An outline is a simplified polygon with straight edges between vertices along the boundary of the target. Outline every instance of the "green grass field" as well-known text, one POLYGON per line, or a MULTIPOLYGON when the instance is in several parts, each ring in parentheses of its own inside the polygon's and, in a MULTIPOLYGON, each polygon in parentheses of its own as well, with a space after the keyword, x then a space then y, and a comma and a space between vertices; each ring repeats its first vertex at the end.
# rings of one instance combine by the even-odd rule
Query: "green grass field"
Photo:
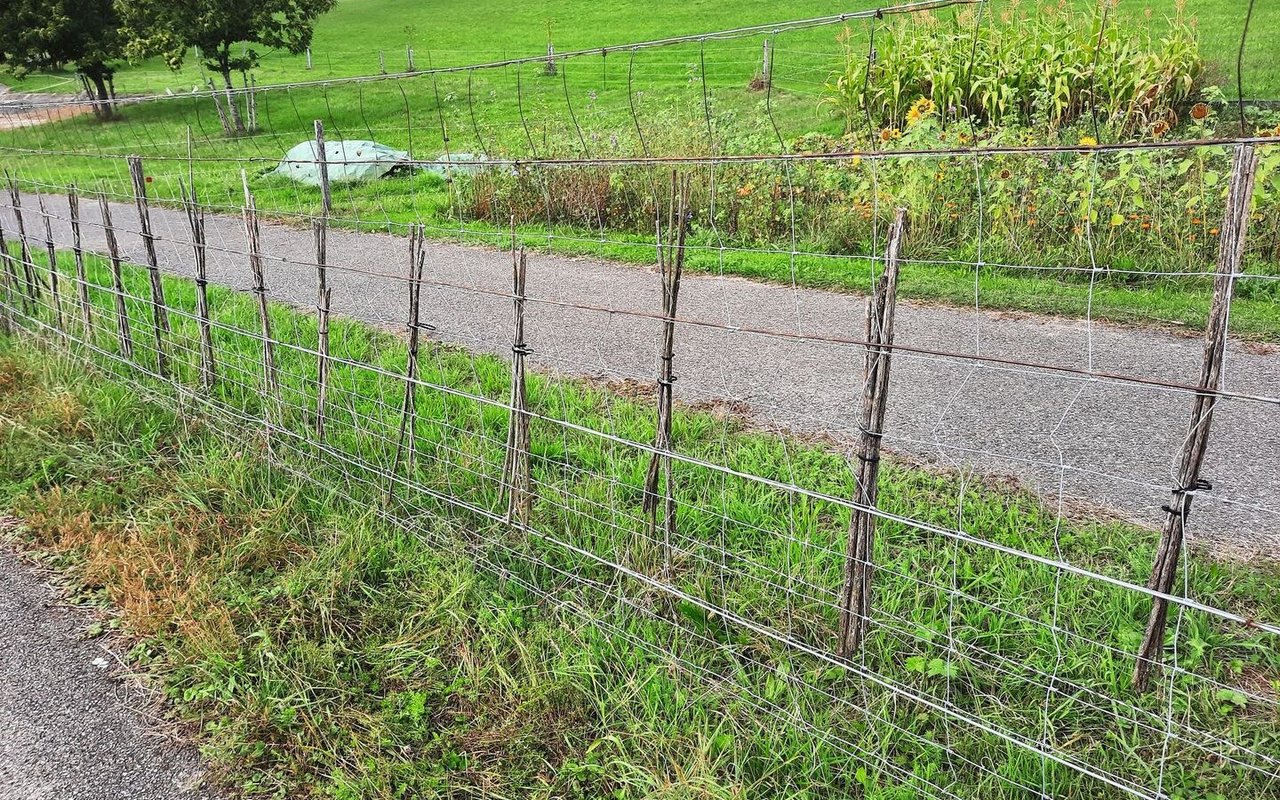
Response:
MULTIPOLYGON (((544 53, 549 33, 559 51, 595 48, 653 39, 872 9, 879 4, 856 0, 847 3, 800 1, 782 7, 760 0, 746 0, 731 4, 702 0, 612 4, 607 6, 580 0, 513 5, 495 0, 447 1, 427 5, 409 0, 341 0, 335 10, 320 20, 312 47, 313 68, 307 71, 305 56, 266 52, 259 75, 262 83, 378 73, 378 51, 384 51, 389 72, 406 69, 406 46, 414 46, 416 67, 462 65, 544 53)), ((1185 13, 1198 21, 1203 48, 1229 94, 1234 93, 1237 51, 1244 24, 1245 4, 1226 0, 1185 0, 1185 13)), ((1251 98, 1280 97, 1280 76, 1274 68, 1280 45, 1269 33, 1280 27, 1280 9, 1269 3, 1256 4, 1243 64, 1244 96, 1251 98)), ((117 84, 121 92, 187 91, 204 78, 193 57, 177 74, 156 60, 122 69, 117 84)), ((833 67, 837 51, 832 30, 817 36, 797 35, 797 52, 778 62, 779 74, 793 68, 820 82, 833 67), (799 51, 801 41, 819 52, 799 51)), ((1174 13, 1175 3, 1119 0, 1119 15, 1160 19, 1174 13)), ((67 75, 34 75, 17 87, 29 91, 74 91, 77 83, 67 75)), ((989 12, 999 14, 1009 3, 991 2, 989 12)), ((754 46, 740 55, 744 60, 759 54, 754 46)))
MULTIPOLYGON (((407 353, 401 339, 345 319, 333 324, 334 369, 324 443, 311 434, 315 401, 315 317, 277 306, 270 310, 282 399, 266 400, 255 302, 247 294, 211 289, 218 383, 199 391, 194 288, 187 280, 163 281, 174 332, 167 343, 172 373, 189 394, 144 374, 156 366, 145 271, 126 266, 123 278, 136 367, 121 360, 107 269, 88 259, 93 325, 86 331, 68 302, 69 330, 95 347, 64 357, 55 332, 0 338, 0 504, 26 521, 26 540, 122 611, 118 629, 133 640, 132 658, 158 675, 180 718, 193 726, 222 779, 251 797, 690 797, 907 798, 932 796, 938 783, 963 796, 1105 798, 1114 790, 899 695, 903 691, 942 703, 999 731, 1050 742, 1059 755, 1149 787, 1163 770, 1165 791, 1177 797, 1263 796, 1270 779, 1238 764, 1275 748, 1280 662, 1264 634, 1189 611, 1169 634, 1178 654, 1172 694, 1133 695, 1127 682, 1148 606, 1139 595, 995 551, 885 521, 877 537, 876 627, 856 666, 900 691, 869 684, 844 666, 780 644, 775 635, 823 652, 834 642, 835 612, 825 597, 839 585, 847 510, 836 504, 688 463, 676 464, 677 555, 668 566, 639 509, 647 454, 624 443, 652 440, 654 409, 645 397, 539 374, 530 375, 534 504, 529 531, 502 524, 498 476, 504 455, 509 364, 430 343, 422 356, 412 459, 395 457, 407 353), (1165 748, 1165 709, 1173 702, 1175 739, 1165 748), (560 421, 622 437, 602 439, 560 421)), ((958 520, 979 539, 1142 583, 1150 567, 1155 533, 1113 521, 1061 518, 1028 493, 893 461, 882 472, 880 508, 948 529, 958 520)), ((723 411, 679 408, 674 422, 677 451, 830 496, 850 497, 853 477, 844 456, 826 447, 762 433, 723 411)), ((1267 621, 1279 612, 1272 573, 1192 558, 1187 579, 1200 600, 1267 621)), ((50 325, 47 292, 31 311, 50 325)), ((60 263, 63 288, 73 286, 71 264, 60 263)))

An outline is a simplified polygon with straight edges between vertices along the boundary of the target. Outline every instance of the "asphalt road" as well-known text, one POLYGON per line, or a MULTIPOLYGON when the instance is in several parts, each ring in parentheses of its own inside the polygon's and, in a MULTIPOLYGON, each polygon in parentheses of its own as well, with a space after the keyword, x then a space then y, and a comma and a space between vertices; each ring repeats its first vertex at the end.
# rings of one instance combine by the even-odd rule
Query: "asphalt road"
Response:
POLYGON ((213 800, 214 795, 202 787, 203 775, 197 754, 191 748, 175 746, 133 709, 150 705, 146 693, 126 681, 118 682, 109 677, 119 666, 115 655, 94 641, 82 639, 81 633, 95 619, 92 611, 60 604, 56 592, 13 553, 0 547, 0 628, 4 633, 4 646, 0 648, 0 799, 19 800, 213 800))
MULTIPOLYGON (((1189 420, 1191 397, 1187 392, 901 352, 894 358, 885 443, 895 450, 937 463, 1017 478, 1055 503, 1103 507, 1135 521, 1158 525, 1189 420)), ((676 344, 677 399, 743 402, 761 425, 846 438, 855 430, 862 359, 858 346, 681 325, 676 344)), ((624 312, 659 312, 660 282, 654 269, 548 254, 529 255, 528 296, 542 300, 528 306, 526 326, 532 366, 568 375, 651 382, 656 374, 658 322, 624 312), (610 312, 567 307, 561 303, 603 307, 610 312)), ((1084 368, 1189 384, 1199 382, 1201 338, 1071 320, 901 303, 897 318, 898 344, 1084 368)), ((1220 402, 1204 471, 1214 488, 1197 499, 1187 534, 1193 543, 1230 558, 1280 555, 1280 407, 1241 400, 1220 402)), ((732 277, 687 274, 680 293, 680 317, 798 334, 862 338, 865 299, 856 296, 758 283, 732 277)), ((454 283, 462 289, 428 285, 422 293, 422 320, 436 327, 433 336, 480 351, 510 356, 511 301, 481 292, 510 292, 510 254, 483 248, 436 242, 428 247, 427 281, 454 283)), ((402 281, 373 274, 401 275, 407 258, 406 239, 383 234, 330 231, 329 248, 334 312, 385 325, 402 325, 407 297, 402 281)), ((269 224, 263 230, 271 297, 299 305, 314 305, 315 281, 311 231, 269 224)), ((210 279, 238 289, 250 286, 242 221, 233 215, 208 220, 210 279)), ((1280 354, 1232 342, 1224 371, 1226 389, 1261 395, 1280 395, 1280 354)), ((193 270, 187 223, 182 211, 152 209, 161 265, 169 272, 190 276, 193 270)), ((113 213, 128 258, 144 261, 136 214, 131 204, 114 204, 113 213)), ((105 247, 99 227, 86 226, 85 246, 101 252, 105 247)), ((54 222, 58 246, 70 246, 69 226, 54 222)), ((29 232, 37 228, 34 197, 26 199, 29 232)), ((49 198, 50 213, 66 217, 65 199, 49 198)), ((82 202, 88 220, 98 221, 96 205, 82 202)), ((13 231, 6 197, 0 218, 13 231)))

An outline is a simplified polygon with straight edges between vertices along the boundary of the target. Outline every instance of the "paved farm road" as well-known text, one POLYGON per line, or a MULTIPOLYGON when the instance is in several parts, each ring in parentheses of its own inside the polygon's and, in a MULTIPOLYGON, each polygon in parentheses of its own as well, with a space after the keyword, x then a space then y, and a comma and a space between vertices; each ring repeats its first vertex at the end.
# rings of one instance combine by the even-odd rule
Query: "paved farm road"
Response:
POLYGON ((173 745, 132 708, 147 709, 155 700, 126 681, 117 683, 107 676, 119 667, 116 655, 94 642, 81 639, 81 632, 95 619, 92 612, 59 604, 56 594, 31 566, 0 545, 0 629, 5 633, 0 655, 0 799, 19 800, 212 800, 217 796, 205 786, 204 772, 194 748, 173 745))
MULTIPOLYGON (((1017 477, 1055 501, 1060 496, 1106 507, 1138 521, 1158 524, 1191 407, 1188 393, 1042 371, 1020 371, 1001 366, 902 353, 894 358, 886 444, 921 458, 1017 477)), ((862 356, 860 348, 685 325, 677 338, 677 397, 685 401, 719 399, 743 401, 761 424, 846 436, 854 431, 862 356)), ((1091 354, 1095 370, 1196 384, 1202 353, 1201 339, 1098 324, 901 303, 896 338, 902 344, 1085 368, 1091 354)), ((1231 399, 1219 405, 1204 473, 1214 489, 1198 498, 1188 534, 1194 542, 1235 558, 1280 553, 1280 407, 1231 399)), ((535 366, 565 374, 650 381, 656 373, 656 320, 535 302, 528 310, 527 333, 535 366)), ((680 293, 680 317, 813 335, 861 337, 864 299, 849 295, 768 285, 731 277, 688 275, 680 293)), ((654 314, 660 307, 658 277, 653 269, 545 254, 529 255, 529 297, 654 314)), ((479 351, 509 355, 511 303, 501 297, 436 286, 424 287, 422 318, 437 327, 434 335, 479 351)), ((314 304, 311 232, 270 224, 263 231, 272 297, 301 305, 314 304)), ((429 246, 428 279, 488 291, 510 291, 510 255, 481 248, 440 243, 429 246)), ((381 324, 399 325, 404 314, 405 292, 401 281, 336 269, 331 272, 334 311, 381 324)), ((400 275, 407 256, 405 239, 382 234, 331 231, 328 256, 335 267, 400 275)), ((210 278, 240 290, 249 287, 242 222, 236 216, 218 216, 208 222, 210 253, 210 278)), ((1228 349, 1224 383, 1233 392, 1280 395, 1280 358, 1234 342, 1228 349)), ((181 276, 192 274, 187 223, 181 210, 152 210, 162 267, 181 276)), ((113 212, 127 256, 141 263, 143 253, 133 206, 116 203, 113 212)), ((87 226, 86 247, 104 249, 100 228, 87 226)), ((55 225, 59 246, 71 243, 67 225, 55 225)), ((65 200, 50 198, 50 212, 66 217, 65 200)), ((27 199, 28 228, 33 230, 35 198, 27 199)), ((85 202, 86 218, 97 221, 95 204, 85 202)), ((12 230, 8 208, 3 209, 5 229, 12 230)))

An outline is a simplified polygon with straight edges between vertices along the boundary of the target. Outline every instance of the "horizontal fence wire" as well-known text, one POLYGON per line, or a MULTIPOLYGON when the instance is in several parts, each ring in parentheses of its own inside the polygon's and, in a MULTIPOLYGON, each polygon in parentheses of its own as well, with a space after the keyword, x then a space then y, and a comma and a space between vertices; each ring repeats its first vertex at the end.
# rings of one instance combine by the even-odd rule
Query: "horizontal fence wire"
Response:
MULTIPOLYGON (((314 319, 282 306, 273 308, 281 413, 270 412, 259 356, 263 335, 247 305, 221 287, 211 297, 218 386, 212 395, 199 392, 201 350, 195 301, 177 277, 169 277, 165 304, 174 329, 165 353, 175 366, 168 381, 157 374, 145 261, 126 256, 124 305, 133 319, 134 360, 119 353, 111 313, 117 295, 87 234, 88 292, 95 305, 91 328, 77 328, 70 313, 62 323, 74 352, 163 396, 174 388, 212 414, 266 427, 275 464, 314 481, 320 471, 376 495, 396 486, 395 505, 382 513, 420 533, 422 514, 456 515, 481 536, 469 545, 478 558, 558 606, 569 608, 660 657, 678 659, 697 676, 696 659, 681 655, 728 646, 717 637, 643 599, 653 592, 769 643, 766 657, 732 648, 726 657, 773 675, 789 659, 804 658, 815 669, 836 669, 856 682, 852 694, 788 672, 784 683, 804 701, 779 706, 741 676, 735 691, 754 693, 760 712, 789 719, 829 747, 876 766, 881 775, 934 797, 977 796, 957 781, 938 785, 829 724, 830 708, 842 708, 900 737, 905 751, 936 749, 938 743, 893 714, 859 699, 870 688, 903 700, 974 736, 1027 753, 1046 767, 1038 781, 1004 775, 968 746, 947 746, 947 757, 976 782, 1021 796, 1071 784, 1058 769, 1124 795, 1161 798, 1167 762, 1105 764, 1046 738, 1043 726, 1068 707, 1167 749, 1195 753, 1268 781, 1280 778, 1280 760, 1273 752, 1119 687, 1098 685, 1078 663, 1068 665, 1063 651, 1122 661, 1132 658, 1133 644, 1073 625, 1064 607, 1119 591, 1132 599, 1161 599, 1253 647, 1280 633, 1280 624, 1185 594, 1162 592, 1084 563, 988 539, 975 530, 876 507, 862 507, 826 486, 795 481, 797 446, 781 438, 784 467, 779 473, 756 472, 729 455, 733 432, 723 429, 709 448, 660 450, 642 439, 635 409, 604 398, 610 390, 578 386, 570 376, 583 364, 563 363, 539 377, 531 417, 534 441, 559 446, 531 452, 535 517, 528 525, 509 519, 498 506, 505 420, 513 411, 503 380, 488 361, 503 333, 463 337, 464 350, 433 342, 420 374, 407 380, 419 397, 415 435, 423 465, 407 470, 395 464, 402 345, 383 334, 370 349, 357 322, 344 319, 335 332, 326 440, 317 441, 311 421, 317 352, 314 319), (850 661, 829 649, 830 627, 839 609, 831 569, 842 559, 838 539, 825 540, 823 516, 859 510, 895 527, 891 542, 937 539, 933 556, 953 563, 950 574, 887 561, 876 566, 887 592, 918 598, 915 611, 884 610, 872 626, 878 649, 850 661), (945 653, 994 685, 1006 680, 1042 698, 1043 714, 1027 720, 1011 719, 952 691, 960 677, 947 673, 943 689, 905 680, 896 653, 927 652, 938 633, 926 617, 936 613, 955 626, 958 608, 977 610, 1022 631, 1015 638, 1046 636, 1060 655, 1043 665, 985 642, 949 635, 945 653), (682 513, 711 523, 677 530, 674 576, 653 560, 665 543, 646 532, 632 479, 608 466, 654 455, 670 457, 684 474, 676 489, 682 513), (1023 612, 1015 597, 958 579, 955 567, 980 553, 1007 559, 1053 594, 1049 618, 1023 612), (645 641, 599 609, 613 602, 661 622, 671 638, 645 641), (743 503, 712 491, 732 485, 783 511, 776 521, 756 520, 743 503), (605 416, 589 422, 569 406, 583 390, 599 392, 605 416), (504 529, 529 537, 516 545, 504 529), (567 590, 596 601, 564 599, 567 590)), ((1280 709, 1273 693, 1175 658, 1166 665, 1168 701, 1197 692, 1235 693, 1260 709, 1280 709)), ((5 283, 5 315, 56 344, 54 304, 71 302, 72 288, 58 302, 42 288, 24 306, 20 284, 5 283)), ((675 316, 677 325, 783 340, 798 347, 866 348, 868 341, 675 316)), ((1055 366, 895 344, 899 355, 1030 374, 1055 366)), ((41 288, 51 284, 36 203, 23 201, 30 247, 25 258, 10 250, 8 262, 19 273, 29 269, 41 288)), ((552 310, 572 306, 610 320, 661 321, 662 314, 603 303, 587 304, 531 293, 523 299, 552 310)), ((1067 368, 1087 386, 1110 380, 1158 393, 1196 394, 1198 387, 1067 368)), ((513 293, 427 277, 421 282, 443 302, 460 293, 512 301, 513 293)), ((189 252, 193 240, 165 217, 151 231, 160 254, 189 252)), ((208 241, 211 265, 223 257, 243 268, 239 287, 248 283, 249 248, 239 241, 208 241)), ((25 193, 43 192, 47 218, 67 224, 48 185, 24 185, 25 193)), ((1276 398, 1223 391, 1222 400, 1274 405, 1276 398)), ((122 207, 116 236, 125 241, 141 237, 122 207)), ((335 274, 378 275, 351 262, 330 263, 335 274)), ((289 260, 264 251, 272 274, 289 260)), ((59 284, 76 288, 76 275, 63 272, 59 284)), ((80 222, 87 233, 102 222, 88 217, 80 222)), ((0 217, 11 232, 13 208, 0 217)), ((294 266, 316 266, 294 254, 294 266)))
MULTIPOLYGON (((951 120, 928 145, 899 144, 869 118, 854 142, 811 149, 786 135, 779 103, 812 103, 827 72, 787 60, 825 54, 803 31, 842 31, 873 60, 885 18, 954 9, 978 27, 993 13, 984 0, 940 0, 620 45, 401 72, 121 98, 118 122, 73 119, 89 101, 39 100, 1 115, 0 153, 11 192, 0 198, 0 322, 254 447, 276 468, 440 547, 450 547, 620 651, 669 669, 763 737, 768 716, 849 774, 805 773, 847 795, 894 788, 922 797, 1182 797, 1197 791, 1264 796, 1280 782, 1279 615, 1256 587, 1271 574, 1177 549, 1172 582, 1153 576, 1158 525, 1181 513, 1192 543, 1213 548, 1251 538, 1265 555, 1280 528, 1269 466, 1280 399, 1266 348, 1225 341, 1211 383, 1200 373, 1215 348, 1164 334, 1107 328, 1098 309, 1107 292, 1175 292, 1197 326, 1262 325, 1280 275, 1280 208, 1266 189, 1240 202, 1245 156, 1259 156, 1249 179, 1274 180, 1280 137, 1270 131, 1071 144, 1007 144, 978 137, 971 121, 951 120), (309 187, 271 173, 316 165, 284 154, 324 133, 329 144, 367 135, 402 149, 386 179, 309 187), (902 269, 906 286, 958 280, 961 308, 899 302, 896 337, 885 339, 861 296, 879 297, 887 270, 902 269), (1002 279, 1077 298, 1069 321, 1006 320, 992 303, 1002 279), (837 633, 849 611, 841 577, 854 568, 875 575, 866 640, 849 652, 837 633), (1228 421, 1214 429, 1208 480, 1179 485, 1177 458, 1210 420, 1185 416, 1193 402, 1228 421), (872 357, 893 359, 883 428, 860 429, 853 408, 869 392, 872 357), (879 496, 861 503, 858 482, 868 435, 884 443, 879 496), (871 519, 870 554, 853 556, 846 543, 855 515, 871 519), (887 248, 897 209, 908 223, 902 255, 887 248), (1153 662, 1147 613, 1166 607, 1153 662), (1129 677, 1154 662, 1154 687, 1129 677), (229 109, 249 122, 230 132, 229 109)), ((325 174, 370 163, 326 147, 325 174)))

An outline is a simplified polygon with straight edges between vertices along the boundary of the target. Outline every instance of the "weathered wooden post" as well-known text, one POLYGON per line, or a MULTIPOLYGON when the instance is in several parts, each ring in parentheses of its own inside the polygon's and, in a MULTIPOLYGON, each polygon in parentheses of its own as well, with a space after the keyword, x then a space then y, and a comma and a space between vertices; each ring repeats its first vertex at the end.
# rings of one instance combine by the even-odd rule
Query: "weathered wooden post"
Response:
POLYGON ((140 233, 144 246, 150 283, 150 294, 156 354, 157 373, 162 377, 168 377, 168 356, 166 348, 166 336, 171 333, 162 279, 159 269, 154 236, 152 231, 143 165, 140 156, 132 155, 127 158, 134 192, 140 227, 140 233))
POLYGON ((67 333, 60 296, 60 275, 57 263, 56 246, 52 230, 51 216, 47 210, 42 195, 37 194, 37 203, 42 217, 45 234, 45 240, 46 252, 49 265, 49 277, 50 303, 53 311, 55 327, 65 341, 67 337, 67 333))
MULTIPOLYGON (((1258 160, 1254 144, 1243 143, 1235 146, 1232 174, 1221 228, 1216 278, 1206 330, 1200 389, 1193 400, 1189 426, 1180 457, 1176 484, 1172 489, 1172 503, 1163 507, 1166 514, 1147 588, 1169 596, 1174 588, 1187 520, 1195 492, 1209 490, 1212 486, 1200 476, 1221 383, 1222 364, 1228 337, 1229 312, 1235 281, 1241 269, 1258 160)), ((1132 683, 1136 691, 1147 691, 1151 675, 1162 662, 1166 624, 1170 600, 1156 596, 1153 601, 1143 641, 1138 652, 1132 683)))
POLYGON ((26 291, 24 298, 24 305, 29 316, 33 315, 39 302, 39 285, 34 270, 32 255, 22 211, 21 194, 15 179, 6 172, 12 208, 14 215, 19 244, 20 259, 23 268, 22 273, 26 291))
POLYGON ((663 552, 664 570, 670 567, 676 527, 676 506, 670 455, 672 440, 673 386, 676 379, 673 369, 675 328, 679 289, 685 256, 685 239, 688 227, 689 178, 673 172, 666 227, 664 232, 660 219, 657 225, 658 257, 662 285, 663 319, 660 343, 657 421, 654 450, 651 456, 646 477, 642 509, 647 516, 650 541, 657 541, 657 511, 660 501, 663 507, 663 552), (659 494, 660 476, 662 486, 659 494))
POLYGON ((4 268, 3 276, 4 288, 4 306, 0 310, 0 330, 7 334, 13 333, 16 326, 15 318, 16 312, 15 294, 18 290, 18 279, 13 259, 9 253, 2 223, 0 226, 0 262, 4 268))
POLYGON ((507 499, 506 518, 508 523, 517 519, 522 526, 528 524, 532 508, 530 457, 530 416, 528 405, 525 358, 531 352, 525 341, 525 291, 527 267, 526 251, 523 247, 517 249, 513 234, 513 320, 512 363, 509 424, 504 465, 502 494, 507 499))
POLYGON ((906 209, 898 208, 890 231, 886 249, 884 271, 867 306, 864 376, 857 457, 855 496, 848 533, 841 604, 839 653, 846 658, 862 646, 870 626, 874 540, 876 517, 873 512, 877 501, 879 464, 889 386, 901 245, 906 232, 906 209))
POLYGON ((179 186, 184 208, 191 232, 195 268, 196 312, 200 341, 200 366, 201 386, 207 390, 212 389, 216 382, 217 374, 208 296, 207 252, 204 209, 199 203, 194 184, 188 187, 179 178, 179 186))
POLYGON ((264 425, 268 441, 270 443, 273 421, 279 414, 281 401, 279 380, 275 357, 265 275, 265 265, 262 252, 260 228, 255 201, 248 184, 246 171, 242 169, 241 173, 244 195, 244 205, 243 216, 249 253, 249 264, 252 281, 252 292, 256 297, 261 330, 262 350, 262 362, 264 378, 264 425))
POLYGON ((82 326, 87 340, 92 338, 92 304, 90 300, 82 240, 79 199, 77 187, 72 183, 68 190, 68 199, 69 217, 72 236, 72 245, 77 287, 77 294, 82 326))
POLYGON ((416 407, 418 368, 418 357, 421 325, 420 318, 420 293, 425 257, 425 228, 421 225, 416 225, 411 230, 409 242, 409 258, 407 279, 408 295, 408 309, 406 331, 408 339, 403 401, 397 443, 387 489, 387 502, 391 500, 394 493, 395 482, 407 437, 408 469, 412 472, 416 456, 416 407))
POLYGON ((230 136, 234 133, 227 115, 222 106, 217 88, 212 78, 207 79, 207 86, 212 100, 223 132, 225 136, 230 136))
POLYGON ((315 433, 318 441, 324 440, 325 413, 331 365, 330 360, 330 324, 331 290, 327 281, 327 231, 332 202, 322 121, 317 119, 314 123, 315 147, 320 173, 322 208, 319 218, 313 221, 318 286, 317 299, 317 343, 318 361, 315 433))
POLYGON ((133 360, 134 354, 129 317, 125 298, 120 251, 106 194, 99 191, 98 196, 105 240, 107 247, 112 278, 112 292, 114 301, 118 342, 121 355, 129 360, 133 360))

